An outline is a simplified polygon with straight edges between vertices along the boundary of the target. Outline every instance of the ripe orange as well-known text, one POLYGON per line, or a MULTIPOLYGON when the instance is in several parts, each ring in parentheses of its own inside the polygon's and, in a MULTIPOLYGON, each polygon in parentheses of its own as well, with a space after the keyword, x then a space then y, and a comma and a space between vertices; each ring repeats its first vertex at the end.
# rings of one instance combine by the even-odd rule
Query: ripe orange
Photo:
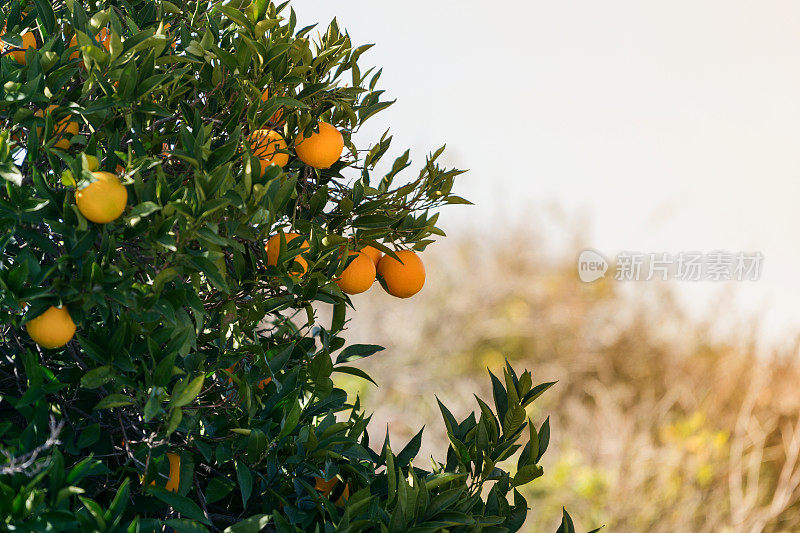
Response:
POLYGON ((381 251, 374 247, 368 245, 363 247, 360 251, 364 253, 369 256, 373 263, 377 266, 378 263, 383 255, 381 251))
POLYGON ((117 176, 109 172, 100 171, 91 173, 97 180, 76 192, 76 205, 85 218, 99 224, 104 224, 115 220, 124 212, 128 196, 127 189, 120 182, 117 176))
POLYGON ((44 348, 54 349, 65 345, 73 336, 76 330, 76 327, 68 311, 65 307, 59 308, 52 306, 42 314, 31 320, 26 323, 26 328, 32 340, 44 348))
POLYGON ((288 163, 289 159, 289 154, 284 152, 287 147, 285 140, 278 132, 268 129, 260 129, 253 132, 250 136, 251 149, 254 155, 259 159, 262 173, 272 164, 282 167, 288 163))
MULTIPOLYGON (((107 28, 102 28, 94 38, 104 47, 106 51, 110 51, 110 33, 107 28)), ((74 47, 78 46, 77 34, 73 36, 69 43, 69 47, 74 47)), ((74 59, 78 58, 80 54, 80 50, 74 50, 70 55, 70 59, 74 59)))
POLYGON ((425 281, 425 270, 422 260, 412 251, 406 249, 395 252, 400 262, 388 255, 384 255, 380 260, 377 267, 377 273, 384 279, 387 293, 400 298, 409 298, 421 290, 425 281))
MULTIPOLYGON (((29 48, 37 48, 36 38, 32 32, 29 31, 21 35, 22 41, 21 50, 14 51, 9 54, 18 64, 26 65, 25 51, 29 48)), ((0 52, 4 51, 5 43, 0 39, 0 52)), ((9 48, 17 48, 9 44, 9 48)), ((5 30, 4 30, 0 37, 5 34, 5 30)))
MULTIPOLYGON (((268 241, 266 249, 267 251, 267 264, 271 266, 276 266, 281 249, 281 232, 272 236, 268 241)), ((308 271, 308 264, 306 260, 301 254, 295 257, 290 270, 294 271, 298 270, 298 265, 302 272, 298 275, 301 277, 308 271)), ((287 245, 296 239, 302 237, 296 233, 286 233, 284 238, 287 245)), ((304 240, 301 245, 301 250, 306 250, 310 247, 308 241, 304 240)))
MULTIPOLYGON (((230 373, 234 373, 237 365, 237 363, 234 363, 234 364, 226 370, 230 373)), ((233 379, 230 377, 227 378, 227 383, 230 384, 234 383, 233 382, 233 379)))
POLYGON ((335 127, 327 123, 318 122, 318 132, 314 132, 306 139, 301 131, 295 142, 295 150, 299 158, 308 165, 318 169, 328 168, 340 159, 344 146, 343 136, 335 127))
POLYGON ((172 49, 174 50, 175 49, 177 44, 175 40, 170 36, 170 32, 169 31, 171 27, 171 23, 165 23, 163 27, 167 34, 170 38, 171 42, 170 44, 172 49))
MULTIPOLYGON (((279 109, 270 117, 269 121, 278 126, 282 125, 284 121, 282 121, 283 114, 281 109, 279 109)), ((267 101, 270 97, 269 89, 267 87, 262 93, 261 97, 262 101, 267 101)))
POLYGON ((342 291, 348 294, 358 294, 364 292, 370 288, 375 279, 376 273, 376 267, 369 255, 363 252, 351 252, 348 254, 357 256, 351 260, 336 282, 342 291))
POLYGON ((180 480, 180 470, 181 460, 179 455, 168 451, 167 456, 169 463, 169 477, 165 486, 166 491, 176 492, 178 491, 180 480))
MULTIPOLYGON (((71 144, 71 137, 78 134, 79 130, 79 125, 77 121, 71 120, 69 115, 54 123, 54 136, 60 137, 57 141, 54 146, 61 149, 68 150, 71 144)), ((59 106, 51 104, 45 111, 39 110, 34 113, 34 116, 43 118, 46 112, 49 116, 59 106)), ((37 126, 37 135, 41 137, 43 129, 41 126, 37 126)))
MULTIPOLYGON (((262 380, 257 384, 260 390, 264 390, 264 389, 272 380, 272 378, 266 378, 262 380)), ((237 363, 233 363, 235 364, 228 368, 228 372, 232 373, 236 370, 237 363)), ((228 385, 233 383, 233 379, 228 376, 227 381, 228 385)))
MULTIPOLYGON (((322 477, 315 476, 315 489, 321 492, 325 497, 329 497, 339 483, 337 476, 325 481, 322 477)), ((342 493, 335 503, 338 506, 343 506, 350 496, 349 490, 349 486, 345 483, 342 493)))

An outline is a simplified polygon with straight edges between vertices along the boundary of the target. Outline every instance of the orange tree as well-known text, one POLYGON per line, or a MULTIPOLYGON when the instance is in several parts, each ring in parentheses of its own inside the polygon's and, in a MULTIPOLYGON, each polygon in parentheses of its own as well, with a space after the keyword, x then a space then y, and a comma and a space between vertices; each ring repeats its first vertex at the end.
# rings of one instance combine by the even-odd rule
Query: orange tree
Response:
MULTIPOLYGON (((0 528, 18 531, 299 531, 354 531, 517 530, 529 509, 516 488, 543 474, 539 462, 549 443, 549 425, 533 426, 524 409, 552 384, 533 385, 530 372, 491 376, 494 407, 479 399, 478 411, 459 421, 441 405, 450 444, 444 460, 424 468, 414 463, 422 432, 395 453, 387 437, 381 447, 370 442, 363 406, 334 385, 334 372, 370 378, 352 362, 380 351, 378 345, 346 345, 342 335, 351 294, 367 290, 376 278, 391 294, 407 298, 421 289, 425 274, 419 254, 438 235, 436 207, 467 202, 450 193, 458 170, 439 166, 440 149, 428 157, 418 174, 397 187, 392 181, 410 165, 407 151, 378 179, 373 169, 391 146, 388 134, 369 146, 355 146, 350 135, 388 105, 377 86, 381 70, 362 70, 357 61, 370 46, 354 46, 335 22, 312 39, 313 27, 299 28, 288 5, 248 1, 68 0, 52 2, 15 0, 2 6, 0 132, 0 250, 0 528), (332 320, 322 323, 316 313, 321 306, 332 306, 332 320)), ((561 530, 573 530, 567 517, 561 530)))

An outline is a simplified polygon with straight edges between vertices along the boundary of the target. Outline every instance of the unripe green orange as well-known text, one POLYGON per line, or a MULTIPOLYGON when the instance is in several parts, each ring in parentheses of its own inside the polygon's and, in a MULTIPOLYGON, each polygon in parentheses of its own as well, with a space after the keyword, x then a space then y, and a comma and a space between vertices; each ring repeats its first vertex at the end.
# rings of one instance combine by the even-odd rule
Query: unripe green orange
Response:
POLYGON ((98 158, 96 156, 90 155, 86 155, 87 162, 88 166, 88 170, 93 172, 98 170, 100 166, 100 162, 98 158))

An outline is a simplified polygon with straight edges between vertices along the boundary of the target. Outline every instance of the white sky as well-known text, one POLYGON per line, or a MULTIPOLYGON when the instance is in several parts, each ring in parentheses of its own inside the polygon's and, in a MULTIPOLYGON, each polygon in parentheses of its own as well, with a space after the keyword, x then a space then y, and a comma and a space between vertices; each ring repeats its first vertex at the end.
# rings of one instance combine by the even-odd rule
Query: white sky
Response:
MULTIPOLYGON (((761 251, 766 257, 761 281, 736 284, 738 317, 757 315, 763 321, 768 338, 786 341, 788 332, 800 331, 800 208, 800 1, 676 0, 665 2, 622 0, 495 1, 409 0, 402 2, 355 0, 294 0, 301 25, 318 21, 325 27, 335 15, 357 44, 377 43, 362 61, 385 67, 381 84, 398 102, 361 131, 366 138, 375 138, 390 125, 395 136, 395 151, 410 146, 416 162, 445 141, 448 145, 448 162, 470 170, 456 187, 478 207, 453 207, 442 213, 441 224, 451 235, 477 228, 494 231, 528 222, 549 235, 561 253, 579 253, 575 243, 552 217, 536 216, 555 203, 586 235, 584 243, 612 257, 620 251, 673 252, 696 250, 761 251)), ((701 313, 714 307, 720 283, 675 283, 689 306, 701 313)))

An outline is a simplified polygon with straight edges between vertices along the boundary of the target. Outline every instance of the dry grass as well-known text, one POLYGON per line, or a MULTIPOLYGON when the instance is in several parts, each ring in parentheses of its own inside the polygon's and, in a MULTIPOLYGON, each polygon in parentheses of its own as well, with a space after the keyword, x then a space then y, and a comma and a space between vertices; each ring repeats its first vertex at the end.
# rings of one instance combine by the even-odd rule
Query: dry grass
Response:
POLYGON ((588 285, 578 282, 572 261, 548 261, 519 249, 518 242, 531 242, 527 235, 515 235, 488 248, 467 243, 438 246, 425 253, 429 282, 423 293, 408 301, 395 300, 376 288, 355 300, 357 309, 349 333, 351 341, 382 344, 388 349, 361 364, 381 386, 368 387, 343 379, 340 383, 363 396, 369 409, 374 409, 373 433, 387 425, 397 449, 424 423, 427 427, 423 450, 441 459, 446 446, 435 398, 436 394, 460 416, 475 408, 472 392, 490 398, 485 368, 500 372, 505 357, 518 369, 531 368, 537 381, 560 381, 546 396, 540 412, 530 413, 539 424, 549 414, 554 436, 545 461, 545 475, 529 492, 532 508, 526 528, 530 531, 552 531, 563 503, 583 529, 602 524, 611 532, 740 532, 800 531, 800 371, 796 346, 778 353, 757 353, 749 336, 723 341, 711 335, 712 323, 699 324, 686 318, 670 297, 669 287, 651 283, 639 284, 634 296, 623 295, 613 281, 588 285))

